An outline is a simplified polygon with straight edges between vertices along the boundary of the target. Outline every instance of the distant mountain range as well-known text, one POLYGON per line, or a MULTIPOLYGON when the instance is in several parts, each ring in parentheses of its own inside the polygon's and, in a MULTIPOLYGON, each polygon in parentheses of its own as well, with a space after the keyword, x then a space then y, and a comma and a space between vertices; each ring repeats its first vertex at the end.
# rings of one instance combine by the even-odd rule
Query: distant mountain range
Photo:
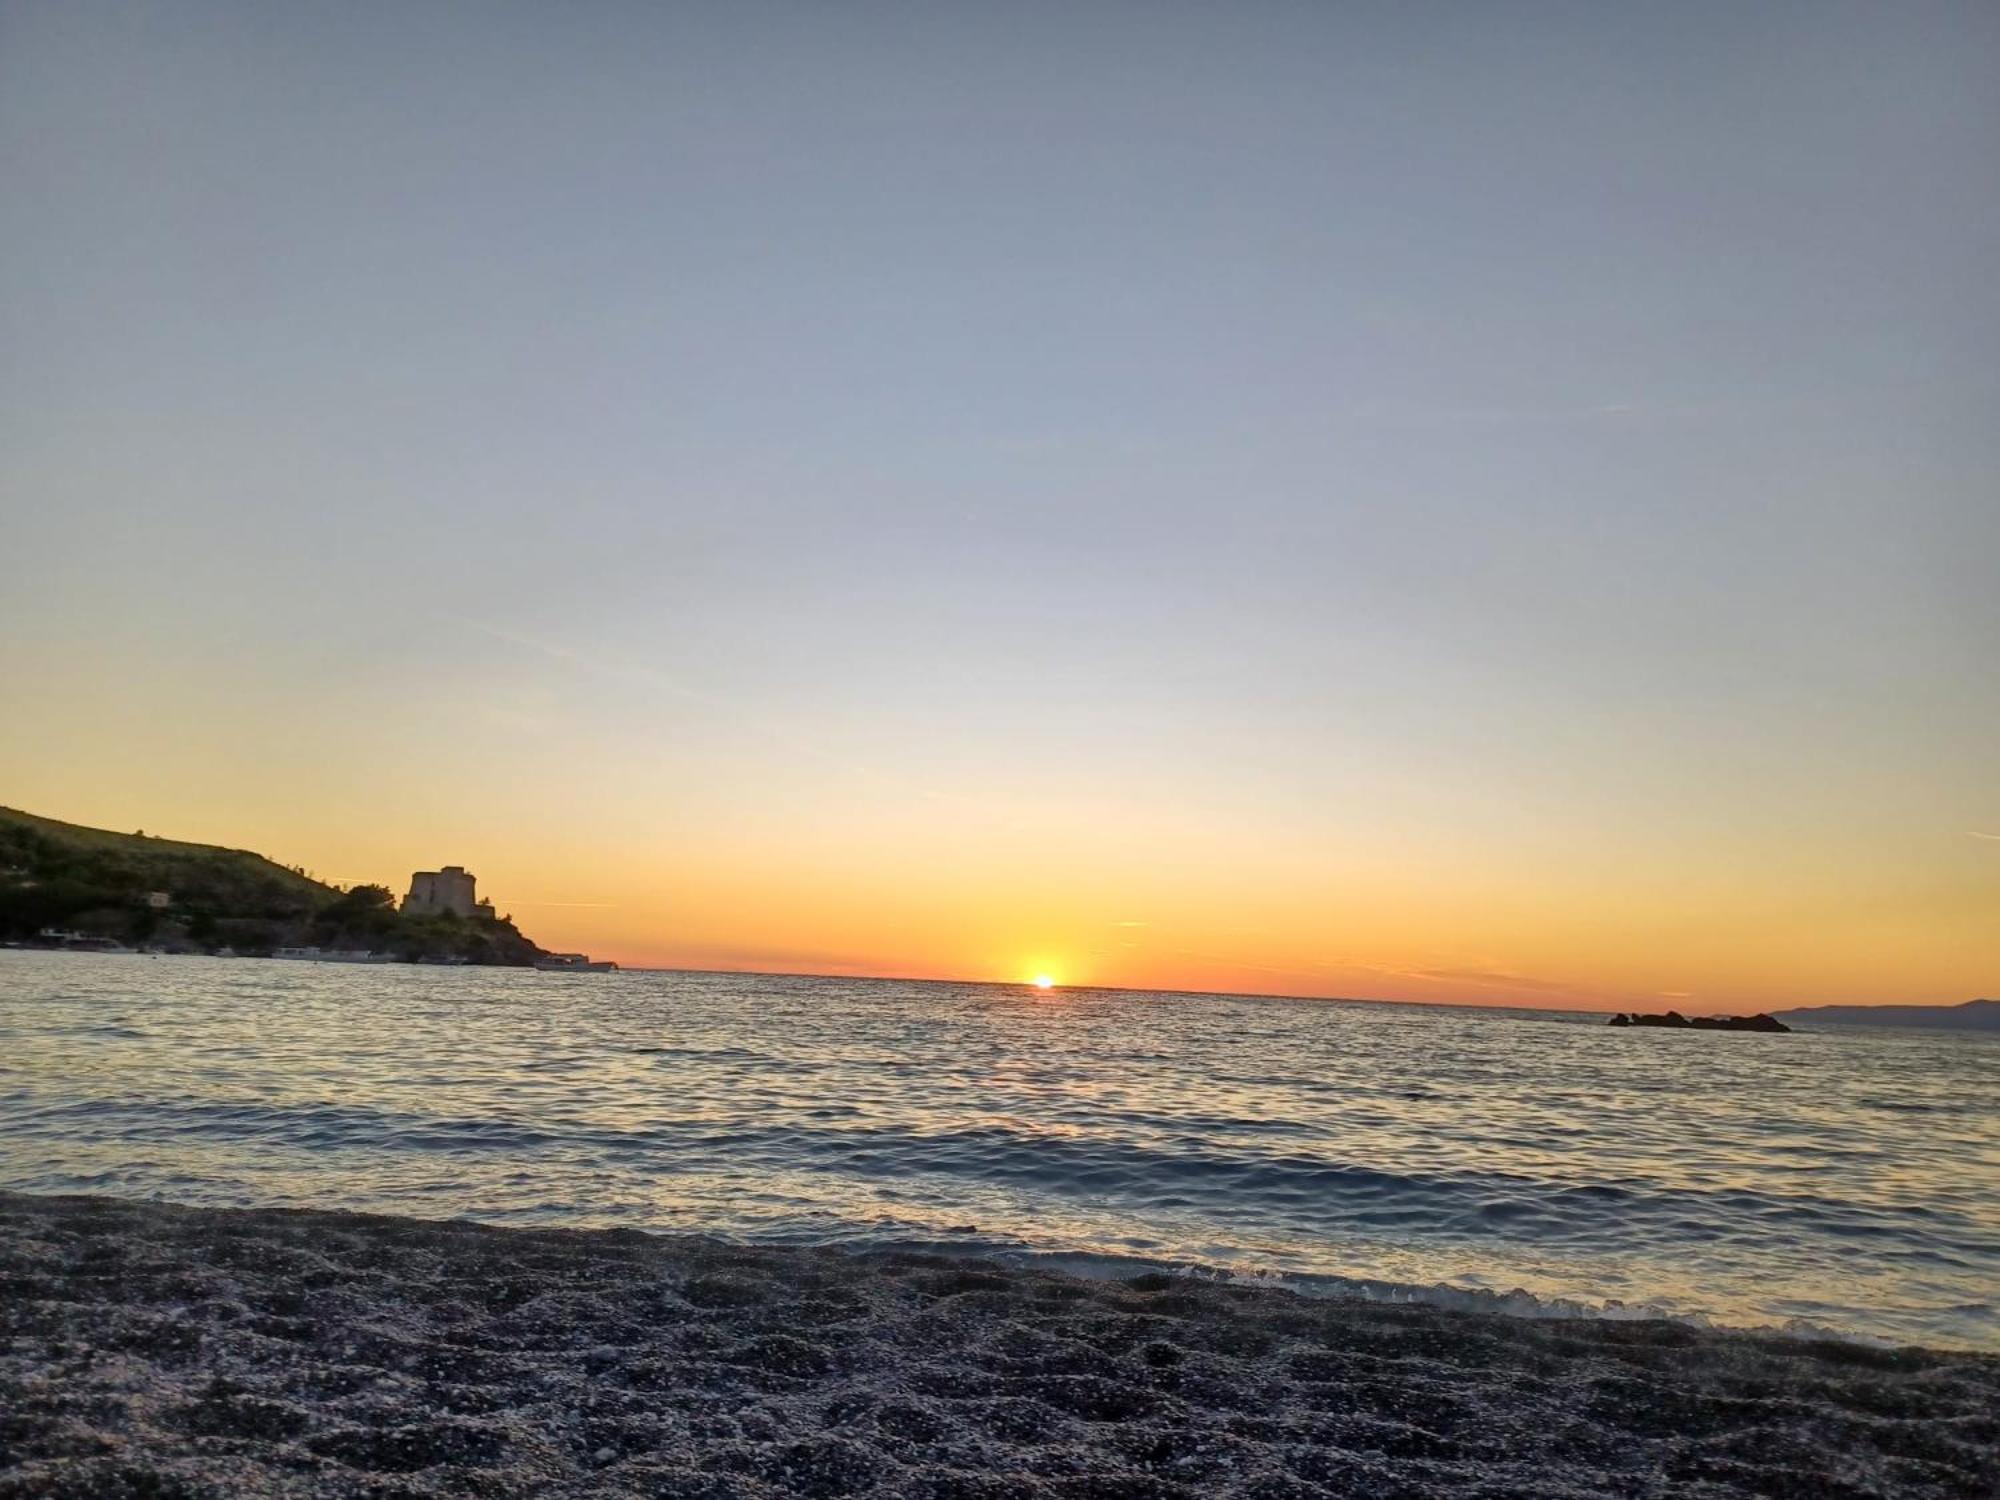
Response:
POLYGON ((2000 1032, 2000 999, 1976 999, 1954 1006, 1818 1006, 1774 1012, 1788 1022, 1809 1026, 1816 1024, 1862 1025, 1908 1028, 1970 1030, 2000 1032))

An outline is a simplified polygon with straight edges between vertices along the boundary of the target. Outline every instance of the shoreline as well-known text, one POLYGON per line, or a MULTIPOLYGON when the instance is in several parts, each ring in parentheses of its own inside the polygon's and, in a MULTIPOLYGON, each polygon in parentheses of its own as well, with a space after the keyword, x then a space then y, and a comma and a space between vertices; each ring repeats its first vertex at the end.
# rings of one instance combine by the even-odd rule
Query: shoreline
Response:
POLYGON ((1157 1274, 1110 1282, 929 1253, 759 1247, 625 1230, 527 1229, 314 1210, 195 1209, 129 1200, 0 1193, 0 1495, 434 1495, 925 1496, 932 1500, 1384 1494, 1984 1495, 2000 1443, 2000 1357, 1633 1320, 1534 1319, 1157 1274))

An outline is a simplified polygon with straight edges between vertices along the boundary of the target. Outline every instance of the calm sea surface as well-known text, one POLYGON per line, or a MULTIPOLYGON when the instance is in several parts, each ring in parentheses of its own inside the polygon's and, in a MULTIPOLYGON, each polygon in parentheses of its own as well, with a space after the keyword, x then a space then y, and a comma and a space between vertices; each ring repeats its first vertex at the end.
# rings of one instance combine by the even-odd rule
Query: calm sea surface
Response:
POLYGON ((1165 1261, 1448 1300, 1522 1290, 1544 1303, 1643 1306, 1740 1325, 1794 1322, 1941 1345, 2000 1348, 2000 1038, 1851 1029, 1784 1036, 1612 1032, 1596 1017, 1364 1004, 661 972, 597 975, 0 952, 0 1188, 154 1196, 189 1203, 333 1207, 516 1223, 629 1226, 859 1245, 924 1242, 1087 1269, 1109 1260, 1165 1261))

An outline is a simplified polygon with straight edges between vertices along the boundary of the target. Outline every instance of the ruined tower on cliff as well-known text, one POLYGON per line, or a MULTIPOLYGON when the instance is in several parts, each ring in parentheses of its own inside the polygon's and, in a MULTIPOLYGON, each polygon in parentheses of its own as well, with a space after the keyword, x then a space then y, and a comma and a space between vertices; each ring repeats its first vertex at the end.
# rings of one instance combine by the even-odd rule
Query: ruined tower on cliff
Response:
POLYGON ((401 904, 401 911, 415 915, 434 915, 449 911, 465 918, 473 917, 478 908, 475 877, 461 866, 449 865, 435 872, 413 872, 410 889, 401 904))

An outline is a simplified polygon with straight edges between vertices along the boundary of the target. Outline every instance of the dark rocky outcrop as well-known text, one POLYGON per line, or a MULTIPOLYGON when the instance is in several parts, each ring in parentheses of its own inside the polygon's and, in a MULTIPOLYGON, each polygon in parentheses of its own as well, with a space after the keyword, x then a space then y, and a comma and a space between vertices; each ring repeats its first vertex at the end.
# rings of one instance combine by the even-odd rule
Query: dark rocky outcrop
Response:
POLYGON ((1663 1013, 1620 1013, 1611 1017, 1609 1024, 1615 1027, 1629 1026, 1745 1032, 1788 1033, 1793 1029, 1768 1014, 1761 1013, 1750 1016, 1722 1016, 1690 1018, 1671 1010, 1663 1013))

